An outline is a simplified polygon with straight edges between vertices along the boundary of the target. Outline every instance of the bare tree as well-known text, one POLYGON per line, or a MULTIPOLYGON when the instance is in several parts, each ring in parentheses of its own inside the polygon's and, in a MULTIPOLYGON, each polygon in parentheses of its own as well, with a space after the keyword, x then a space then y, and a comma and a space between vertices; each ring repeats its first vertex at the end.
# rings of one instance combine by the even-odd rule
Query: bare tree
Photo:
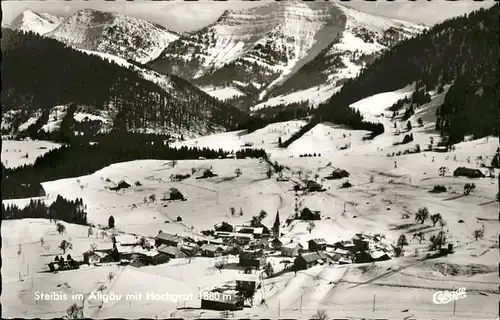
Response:
POLYGON ((433 226, 435 226, 437 222, 438 223, 441 219, 442 221, 442 216, 438 213, 436 214, 434 214, 430 216, 431 220, 433 224, 433 226))
POLYGON ((464 186, 464 195, 468 195, 473 191, 474 191, 476 186, 475 185, 473 182, 472 184, 466 183, 464 186))
POLYGON ((41 238, 40 239, 40 244, 43 248, 45 242, 44 241, 43 237, 41 238))
POLYGON ((449 169, 443 166, 438 169, 439 175, 443 177, 445 176, 448 171, 449 173, 449 169))
POLYGON ((110 282, 114 279, 115 275, 113 272, 111 272, 108 274, 108 278, 110 282))
POLYGON ((403 233, 398 239, 397 244, 400 247, 404 247, 402 246, 408 245, 408 242, 405 235, 403 233))
POLYGON ((474 230, 473 235, 473 236, 477 242, 478 239, 482 239, 484 236, 484 228, 482 229, 474 230))
POLYGON ((240 168, 236 168, 235 173, 237 177, 241 176, 242 174, 242 172, 240 168))
POLYGON ((427 208, 425 207, 420 209, 419 209, 417 213, 415 215, 415 219, 416 221, 420 221, 422 225, 429 217, 429 212, 427 208))
POLYGON ((230 212, 233 217, 235 214, 235 208, 234 207, 230 207, 230 212))
POLYGON ((95 252, 97 248, 97 244, 93 243, 91 244, 90 245, 90 250, 91 252, 95 252))
POLYGON ((73 247, 71 242, 64 240, 62 240, 59 246, 59 250, 60 248, 63 252, 64 255, 65 253, 65 252, 72 249, 73 247))
POLYGON ((313 315, 312 319, 317 320, 325 320, 329 317, 328 316, 325 310, 317 310, 316 314, 314 315, 313 315))
POLYGON ((89 238, 92 234, 93 236, 93 229, 94 228, 90 227, 88 229, 88 236, 89 238))
POLYGON ((224 269, 224 263, 220 261, 219 261, 215 263, 215 268, 221 272, 222 274, 222 269, 224 269))
POLYGON ((310 234, 315 227, 315 225, 313 221, 310 221, 307 226, 307 229, 310 234))
POLYGON ((20 255, 21 257, 22 251, 22 246, 23 245, 19 244, 17 253, 19 257, 20 255))

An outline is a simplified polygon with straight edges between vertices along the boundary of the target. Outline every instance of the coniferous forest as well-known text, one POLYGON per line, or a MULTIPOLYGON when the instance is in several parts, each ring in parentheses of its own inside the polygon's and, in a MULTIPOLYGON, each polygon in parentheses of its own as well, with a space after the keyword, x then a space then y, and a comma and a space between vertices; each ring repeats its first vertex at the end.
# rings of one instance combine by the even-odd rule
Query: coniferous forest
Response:
MULTIPOLYGON (((498 68, 498 58, 500 54, 498 43, 498 35, 500 31, 498 18, 500 5, 497 4, 488 9, 482 9, 460 17, 450 19, 436 25, 417 37, 401 42, 385 52, 361 73, 358 78, 347 80, 342 89, 317 109, 310 123, 282 145, 287 146, 322 121, 346 124, 357 129, 370 129, 371 125, 363 124, 360 115, 349 109, 349 105, 364 98, 375 94, 397 90, 415 82, 415 90, 424 95, 432 90, 437 90, 445 84, 452 84, 438 115, 438 126, 443 136, 448 136, 451 143, 461 142, 465 135, 473 134, 477 138, 489 135, 499 135, 498 125, 500 117, 498 86, 499 73, 498 68)), ((382 130, 374 126, 374 130, 382 130)))
POLYGON ((64 221, 70 223, 84 225, 88 225, 87 214, 85 211, 86 207, 83 203, 83 199, 79 198, 75 200, 68 200, 58 195, 56 199, 52 204, 48 206, 40 200, 31 200, 27 206, 21 209, 14 204, 10 204, 6 205, 2 202, 2 219, 7 220, 12 219, 39 218, 64 221))
MULTIPOLYGON (((114 122, 113 128, 117 130, 135 130, 143 128, 152 128, 158 131, 165 130, 186 130, 205 134, 214 128, 231 128, 248 119, 247 114, 208 95, 187 81, 175 76, 163 76, 165 81, 151 81, 144 79, 134 66, 124 67, 108 61, 104 58, 73 49, 60 42, 31 33, 2 29, 2 64, 1 68, 2 80, 2 113, 11 110, 21 110, 20 115, 25 122, 35 111, 42 112, 46 118, 50 109, 56 106, 71 104, 91 107, 108 113, 114 122)), ((31 130, 37 132, 42 123, 38 123, 38 127, 31 130)))

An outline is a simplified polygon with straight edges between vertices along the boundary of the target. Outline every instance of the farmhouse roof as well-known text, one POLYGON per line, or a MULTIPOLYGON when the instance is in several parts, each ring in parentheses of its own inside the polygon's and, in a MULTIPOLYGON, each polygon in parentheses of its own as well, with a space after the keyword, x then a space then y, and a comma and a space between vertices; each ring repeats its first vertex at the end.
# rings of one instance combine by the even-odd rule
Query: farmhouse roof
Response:
POLYGON ((297 247, 302 247, 300 248, 304 247, 298 242, 290 242, 290 243, 283 245, 282 248, 293 249, 297 247))
POLYGON ((328 242, 323 238, 314 238, 316 239, 312 239, 307 242, 313 242, 317 244, 325 244, 328 242))
POLYGON ((158 247, 157 251, 161 253, 172 255, 174 255, 174 256, 182 252, 181 251, 179 248, 171 246, 163 245, 162 245, 158 247))
POLYGON ((162 240, 169 241, 181 242, 183 239, 182 237, 175 235, 169 234, 167 233, 161 232, 154 238, 162 240))
POLYGON ((324 259, 328 258, 327 257, 324 253, 320 252, 312 252, 310 253, 306 253, 299 256, 306 261, 307 263, 317 261, 324 259))

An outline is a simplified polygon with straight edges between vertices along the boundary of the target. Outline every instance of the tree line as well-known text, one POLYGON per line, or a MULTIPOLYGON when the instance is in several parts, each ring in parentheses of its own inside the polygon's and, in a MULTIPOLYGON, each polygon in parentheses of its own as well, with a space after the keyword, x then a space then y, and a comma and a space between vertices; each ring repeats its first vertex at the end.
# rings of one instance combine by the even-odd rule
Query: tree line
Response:
POLYGON ((64 221, 70 223, 82 225, 88 225, 86 207, 80 197, 75 200, 68 200, 59 195, 58 195, 56 199, 52 204, 48 206, 41 200, 31 200, 29 204, 24 208, 20 208, 14 204, 10 204, 6 205, 2 202, 2 219, 6 220, 13 219, 38 218, 48 219, 58 221, 64 221))

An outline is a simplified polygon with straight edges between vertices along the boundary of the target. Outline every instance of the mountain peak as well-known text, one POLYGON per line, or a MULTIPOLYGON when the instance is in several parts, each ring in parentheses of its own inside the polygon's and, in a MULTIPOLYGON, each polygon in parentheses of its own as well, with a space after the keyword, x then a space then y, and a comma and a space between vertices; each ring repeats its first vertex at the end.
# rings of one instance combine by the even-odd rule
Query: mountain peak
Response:
POLYGON ((47 33, 55 29, 65 18, 53 15, 46 13, 42 13, 36 12, 31 9, 26 9, 21 13, 13 20, 9 26, 11 29, 16 30, 28 32, 33 32, 42 35, 47 33))

